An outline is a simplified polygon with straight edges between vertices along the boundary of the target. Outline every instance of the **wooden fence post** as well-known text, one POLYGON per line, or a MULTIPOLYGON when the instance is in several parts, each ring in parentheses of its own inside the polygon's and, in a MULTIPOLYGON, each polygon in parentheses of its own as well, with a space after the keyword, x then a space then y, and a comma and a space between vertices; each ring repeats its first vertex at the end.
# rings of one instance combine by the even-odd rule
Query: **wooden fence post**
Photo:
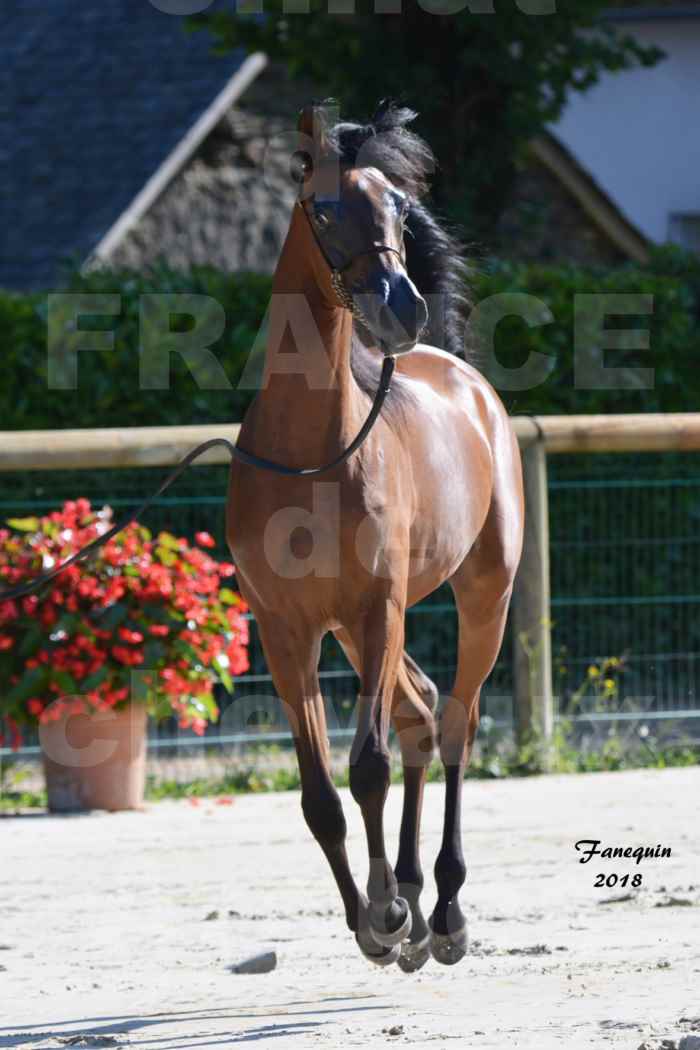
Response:
POLYGON ((540 439, 532 442, 522 450, 525 496, 525 533, 522 559, 515 584, 513 600, 514 654, 514 695, 516 735, 519 741, 524 742, 532 732, 545 741, 551 740, 553 729, 553 707, 550 604, 548 494, 547 485, 547 457, 544 441, 540 439))

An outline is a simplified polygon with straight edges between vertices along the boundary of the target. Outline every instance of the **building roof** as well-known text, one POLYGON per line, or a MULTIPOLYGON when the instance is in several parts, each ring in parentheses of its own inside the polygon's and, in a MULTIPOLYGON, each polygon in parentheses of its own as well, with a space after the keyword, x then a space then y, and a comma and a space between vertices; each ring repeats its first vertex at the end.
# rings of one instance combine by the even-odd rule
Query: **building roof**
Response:
MULTIPOLYGON (((143 270, 164 262, 172 268, 188 272, 194 265, 211 265, 228 272, 251 270, 256 272, 273 272, 287 231, 298 188, 289 176, 290 135, 298 121, 298 111, 319 91, 309 83, 292 78, 282 64, 269 63, 244 94, 217 123, 164 189, 136 220, 123 222, 97 248, 87 266, 143 270)), ((137 207, 130 208, 124 220, 134 219, 137 207)))
POLYGON ((163 13, 146 0, 79 0, 5 0, 0 62, 0 211, 4 248, 0 262, 0 286, 19 289, 59 287, 62 261, 82 262, 125 215, 155 175, 162 182, 170 164, 179 163, 178 146, 184 142, 192 149, 211 125, 223 103, 233 102, 232 79, 236 91, 248 81, 239 75, 247 59, 239 52, 216 58, 211 52, 212 40, 205 32, 186 34, 181 17, 163 13))
POLYGON ((624 256, 641 264, 649 260, 649 242, 645 235, 630 221, 600 185, 556 135, 549 132, 534 138, 530 143, 531 152, 559 181, 575 200, 606 239, 624 256))

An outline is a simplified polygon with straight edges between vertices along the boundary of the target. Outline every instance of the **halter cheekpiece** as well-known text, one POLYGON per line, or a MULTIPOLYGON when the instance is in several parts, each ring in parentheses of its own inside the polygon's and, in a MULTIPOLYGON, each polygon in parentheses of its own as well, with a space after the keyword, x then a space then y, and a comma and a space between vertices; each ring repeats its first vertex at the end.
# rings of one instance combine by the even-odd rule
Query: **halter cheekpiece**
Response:
POLYGON ((360 258, 367 255, 377 255, 389 252, 397 255, 402 265, 406 266, 404 255, 397 249, 391 246, 383 244, 374 245, 357 253, 339 267, 334 265, 328 254, 306 209, 301 201, 297 200, 298 205, 305 216, 317 245, 329 268, 331 283, 340 305, 351 312, 356 319, 367 326, 368 322, 347 286, 342 275, 347 270, 360 258))

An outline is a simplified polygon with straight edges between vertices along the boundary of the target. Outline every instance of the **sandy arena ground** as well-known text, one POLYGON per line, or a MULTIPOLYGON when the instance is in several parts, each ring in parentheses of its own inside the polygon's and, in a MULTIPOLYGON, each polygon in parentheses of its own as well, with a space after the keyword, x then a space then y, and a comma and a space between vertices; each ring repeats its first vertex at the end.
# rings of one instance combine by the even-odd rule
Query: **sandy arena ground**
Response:
MULTIPOLYGON (((360 956, 342 920, 336 891, 319 850, 306 831, 296 793, 237 797, 232 804, 157 803, 140 813, 63 818, 36 816, 0 819, 0 1047, 129 1046, 152 1050, 196 1050, 250 1043, 273 1048, 380 1046, 509 1048, 639 1047, 645 1040, 654 1048, 700 1030, 700 773, 691 769, 467 783, 465 790, 465 837, 469 879, 463 898, 470 920, 471 954, 454 969, 431 961, 417 974, 375 969, 360 956), (603 845, 664 845, 673 848, 670 860, 580 862, 573 843, 582 838, 602 839, 603 845), (643 873, 643 889, 629 899, 605 903, 627 891, 593 887, 596 873, 643 873), (279 955, 276 971, 258 976, 233 975, 228 968, 248 955, 273 947, 279 955)), ((427 791, 423 862, 429 876, 439 843, 443 787, 433 784, 427 791)), ((364 842, 356 805, 344 792, 353 862, 365 881, 364 842)), ((401 799, 400 788, 392 788, 386 814, 393 856, 401 799)), ((431 876, 425 892, 426 911, 435 897, 431 876)))

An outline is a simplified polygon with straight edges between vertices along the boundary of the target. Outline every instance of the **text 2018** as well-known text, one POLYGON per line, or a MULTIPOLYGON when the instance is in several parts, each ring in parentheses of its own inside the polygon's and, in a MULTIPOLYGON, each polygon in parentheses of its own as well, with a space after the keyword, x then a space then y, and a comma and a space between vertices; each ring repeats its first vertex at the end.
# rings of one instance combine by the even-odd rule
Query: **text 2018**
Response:
POLYGON ((628 874, 621 876, 614 873, 606 876, 604 873, 600 873, 595 877, 594 886, 598 888, 605 886, 611 888, 617 886, 626 887, 628 884, 633 887, 637 888, 642 885, 642 873, 637 873, 632 876, 628 874))

